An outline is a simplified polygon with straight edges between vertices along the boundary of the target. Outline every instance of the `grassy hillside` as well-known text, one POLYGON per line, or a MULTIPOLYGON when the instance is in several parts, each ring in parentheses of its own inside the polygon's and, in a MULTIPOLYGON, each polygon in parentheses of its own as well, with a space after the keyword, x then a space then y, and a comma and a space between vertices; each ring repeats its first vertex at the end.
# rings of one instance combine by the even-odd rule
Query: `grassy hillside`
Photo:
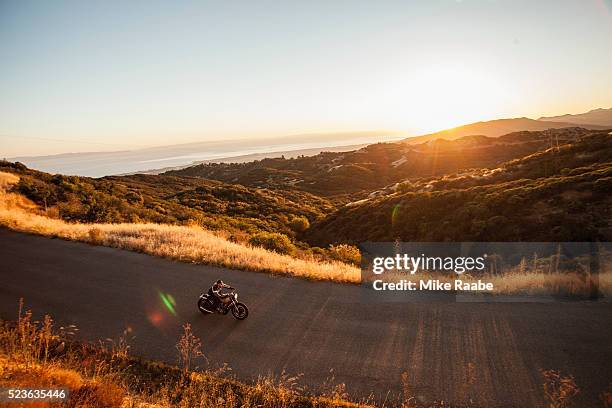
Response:
POLYGON ((151 175, 143 175, 108 177, 97 179, 84 177, 53 175, 29 169, 22 165, 0 161, 0 170, 18 175, 21 179, 14 189, 46 210, 47 215, 68 221, 93 223, 149 222, 182 225, 198 225, 208 229, 225 231, 236 240, 246 240, 250 236, 263 232, 281 233, 291 237, 310 223, 330 212, 335 207, 327 200, 301 191, 287 191, 282 194, 269 190, 257 189, 188 177, 163 177, 151 175))
POLYGON ((612 198, 609 193, 612 189, 612 137, 606 133, 595 133, 572 143, 507 162, 496 168, 467 171, 441 177, 432 177, 409 180, 382 191, 378 196, 347 205, 314 225, 303 235, 311 244, 324 245, 333 242, 391 241, 397 239, 409 241, 569 241, 612 240, 612 198))
MULTIPOLYGON (((149 223, 93 223, 67 222, 61 219, 50 217, 46 211, 18 192, 13 192, 20 179, 16 174, 0 172, 0 226, 17 231, 84 242, 140 252, 190 263, 200 263, 244 270, 296 276, 318 280, 331 280, 357 283, 360 278, 360 271, 356 266, 337 261, 344 252, 351 254, 349 246, 337 246, 315 256, 311 251, 294 251, 290 254, 281 253, 278 247, 268 248, 265 242, 259 245, 235 242, 227 237, 225 232, 212 231, 193 225, 189 226, 149 223)), ((273 238, 280 236, 288 240, 285 235, 268 235, 273 238)), ((358 252, 357 259, 353 259, 353 263, 358 263, 358 252)))
POLYGON ((408 178, 428 176, 437 176, 466 169, 496 166, 503 162, 528 155, 555 145, 569 142, 593 132, 580 127, 536 132, 518 132, 495 138, 480 136, 472 136, 453 141, 439 140, 415 145, 406 143, 378 143, 352 152, 334 153, 329 152, 310 157, 265 159, 248 163, 218 164, 204 164, 163 174, 174 176, 191 176, 222 181, 228 183, 238 183, 246 186, 290 191, 301 190, 347 202, 359 197, 363 198, 372 191, 408 178))

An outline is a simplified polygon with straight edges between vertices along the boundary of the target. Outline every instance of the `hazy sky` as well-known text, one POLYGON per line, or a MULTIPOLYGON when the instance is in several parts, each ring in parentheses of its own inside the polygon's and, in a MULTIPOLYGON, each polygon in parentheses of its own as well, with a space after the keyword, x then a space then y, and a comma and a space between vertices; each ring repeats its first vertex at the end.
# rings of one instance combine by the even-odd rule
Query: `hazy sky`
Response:
POLYGON ((610 0, 540 0, 306 1, 55 1, 0 0, 0 156, 30 155, 75 151, 92 151, 218 139, 275 136, 298 133, 385 129, 422 133, 477 120, 504 117, 552 115, 612 106, 612 5, 610 0))

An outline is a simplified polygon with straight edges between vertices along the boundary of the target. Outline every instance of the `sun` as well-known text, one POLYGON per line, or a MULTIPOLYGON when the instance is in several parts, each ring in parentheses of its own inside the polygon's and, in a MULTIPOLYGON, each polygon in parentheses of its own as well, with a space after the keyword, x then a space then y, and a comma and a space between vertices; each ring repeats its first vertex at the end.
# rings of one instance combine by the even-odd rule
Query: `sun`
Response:
POLYGON ((511 94, 502 81, 493 73, 479 68, 458 63, 451 64, 437 64, 415 73, 411 73, 397 81, 391 93, 388 97, 395 102, 394 115, 401 116, 406 126, 416 134, 428 133, 457 126, 491 117, 498 117, 502 111, 511 94))

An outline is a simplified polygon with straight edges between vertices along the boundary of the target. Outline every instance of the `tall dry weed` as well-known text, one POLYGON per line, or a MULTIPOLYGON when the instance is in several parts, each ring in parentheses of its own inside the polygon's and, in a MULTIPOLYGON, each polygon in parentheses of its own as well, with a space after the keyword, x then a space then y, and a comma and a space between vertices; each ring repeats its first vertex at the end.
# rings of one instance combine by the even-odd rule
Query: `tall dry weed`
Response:
POLYGON ((183 324, 183 332, 176 346, 178 353, 179 366, 182 368, 184 375, 188 375, 191 370, 193 370, 197 360, 202 359, 206 359, 202 350, 202 343, 200 339, 194 335, 190 323, 183 324))
POLYGON ((564 376, 559 371, 553 370, 542 370, 541 372, 544 379, 543 388, 544 395, 548 408, 568 408, 572 406, 572 400, 580 391, 579 387, 576 384, 572 375, 564 376))

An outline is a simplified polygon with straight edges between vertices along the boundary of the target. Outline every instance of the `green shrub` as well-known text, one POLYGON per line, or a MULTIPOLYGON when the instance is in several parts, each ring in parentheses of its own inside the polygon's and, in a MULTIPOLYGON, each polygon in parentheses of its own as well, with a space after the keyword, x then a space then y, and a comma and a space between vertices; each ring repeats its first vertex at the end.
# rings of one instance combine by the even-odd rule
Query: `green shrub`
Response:
POLYGON ((293 217, 289 223, 289 227, 294 231, 298 233, 304 232, 305 231, 310 227, 310 223, 308 219, 306 217, 302 216, 295 216, 297 217, 293 217))
POLYGON ((286 235, 278 233, 265 232, 261 232, 254 235, 249 238, 249 244, 267 249, 278 253, 290 255, 296 253, 296 247, 286 235))

